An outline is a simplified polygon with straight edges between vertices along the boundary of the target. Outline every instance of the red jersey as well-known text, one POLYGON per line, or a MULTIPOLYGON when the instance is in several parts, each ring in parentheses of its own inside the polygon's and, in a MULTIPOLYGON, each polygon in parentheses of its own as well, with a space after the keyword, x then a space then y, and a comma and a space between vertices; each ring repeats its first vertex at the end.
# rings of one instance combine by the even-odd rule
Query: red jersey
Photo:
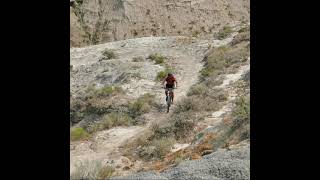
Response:
POLYGON ((165 79, 168 85, 174 85, 174 83, 176 80, 174 76, 169 76, 165 79))

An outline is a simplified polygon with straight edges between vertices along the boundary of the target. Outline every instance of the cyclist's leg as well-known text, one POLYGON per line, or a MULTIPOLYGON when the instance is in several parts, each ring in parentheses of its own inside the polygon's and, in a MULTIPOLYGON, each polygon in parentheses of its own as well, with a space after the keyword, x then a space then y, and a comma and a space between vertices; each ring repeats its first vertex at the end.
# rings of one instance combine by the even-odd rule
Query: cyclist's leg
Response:
POLYGON ((166 101, 168 100, 168 89, 167 88, 165 89, 166 101))
POLYGON ((174 98, 174 94, 173 90, 170 91, 171 103, 172 103, 174 98))

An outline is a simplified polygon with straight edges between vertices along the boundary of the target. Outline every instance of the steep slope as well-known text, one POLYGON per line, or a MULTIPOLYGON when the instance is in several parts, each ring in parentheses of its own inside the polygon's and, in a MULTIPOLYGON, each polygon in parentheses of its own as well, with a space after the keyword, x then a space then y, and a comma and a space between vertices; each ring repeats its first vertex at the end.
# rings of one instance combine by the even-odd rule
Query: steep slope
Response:
POLYGON ((71 20, 71 37, 70 42, 71 46, 80 46, 140 37, 151 36, 165 36, 190 35, 194 36, 212 34, 228 24, 237 21, 249 21, 249 0, 147 0, 109 0, 105 1, 99 0, 77 0, 71 6, 70 16, 71 20))
MULTIPOLYGON (((78 162, 82 162, 87 160, 96 161, 101 161, 105 164, 112 164, 119 167, 116 172, 125 175, 135 172, 143 166, 143 162, 140 161, 132 162, 123 156, 122 147, 129 142, 135 137, 145 134, 153 123, 163 123, 170 118, 170 114, 163 113, 164 107, 164 94, 159 82, 155 80, 157 73, 165 69, 165 65, 157 64, 148 59, 149 54, 158 53, 166 57, 166 63, 173 68, 179 82, 179 87, 176 91, 176 101, 183 99, 186 95, 191 86, 198 82, 199 72, 202 68, 203 64, 203 60, 207 51, 212 47, 218 47, 230 44, 238 33, 234 32, 228 37, 222 40, 217 40, 213 38, 205 39, 200 39, 180 36, 172 37, 150 37, 131 39, 81 48, 74 48, 70 49, 72 70, 71 71, 71 96, 77 98, 83 96, 90 85, 95 83, 97 87, 102 87, 106 85, 119 85, 125 92, 127 99, 132 100, 146 93, 150 93, 154 95, 157 103, 160 104, 159 111, 154 110, 143 115, 146 124, 137 125, 129 127, 117 127, 97 132, 89 141, 71 142, 71 170, 70 174, 75 171, 75 166, 78 162), (111 50, 116 54, 117 58, 106 60, 101 60, 106 49, 111 50), (136 57, 141 57, 140 61, 136 62, 132 59, 136 57), (137 76, 137 71, 141 74, 137 76)), ((231 85, 232 81, 236 81, 249 70, 248 61, 241 65, 236 73, 231 73, 223 76, 224 80, 221 85, 214 87, 226 89, 230 96, 229 101, 226 102, 226 106, 199 124, 199 126, 215 126, 218 120, 220 121, 223 114, 229 112, 235 95, 231 85)), ((75 126, 86 123, 90 121, 96 121, 91 117, 78 122, 74 122, 75 126)), ((237 26, 233 29, 238 30, 243 26, 237 26)), ((247 168, 247 163, 246 161, 244 167, 247 168)))

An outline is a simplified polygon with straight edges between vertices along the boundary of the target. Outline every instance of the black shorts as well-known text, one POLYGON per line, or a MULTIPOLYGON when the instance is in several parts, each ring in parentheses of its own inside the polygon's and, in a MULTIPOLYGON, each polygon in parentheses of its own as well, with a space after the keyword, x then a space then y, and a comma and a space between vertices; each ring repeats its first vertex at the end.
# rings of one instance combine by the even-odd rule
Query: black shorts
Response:
POLYGON ((166 84, 166 88, 174 88, 174 84, 166 84))

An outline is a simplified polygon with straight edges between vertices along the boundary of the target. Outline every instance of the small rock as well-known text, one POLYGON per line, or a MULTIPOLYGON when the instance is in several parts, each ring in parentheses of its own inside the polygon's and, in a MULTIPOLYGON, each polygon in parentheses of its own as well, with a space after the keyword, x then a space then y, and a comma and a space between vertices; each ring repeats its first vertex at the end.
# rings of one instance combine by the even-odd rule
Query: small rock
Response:
POLYGON ((209 154, 210 154, 214 151, 212 150, 206 150, 202 152, 202 156, 209 154))

